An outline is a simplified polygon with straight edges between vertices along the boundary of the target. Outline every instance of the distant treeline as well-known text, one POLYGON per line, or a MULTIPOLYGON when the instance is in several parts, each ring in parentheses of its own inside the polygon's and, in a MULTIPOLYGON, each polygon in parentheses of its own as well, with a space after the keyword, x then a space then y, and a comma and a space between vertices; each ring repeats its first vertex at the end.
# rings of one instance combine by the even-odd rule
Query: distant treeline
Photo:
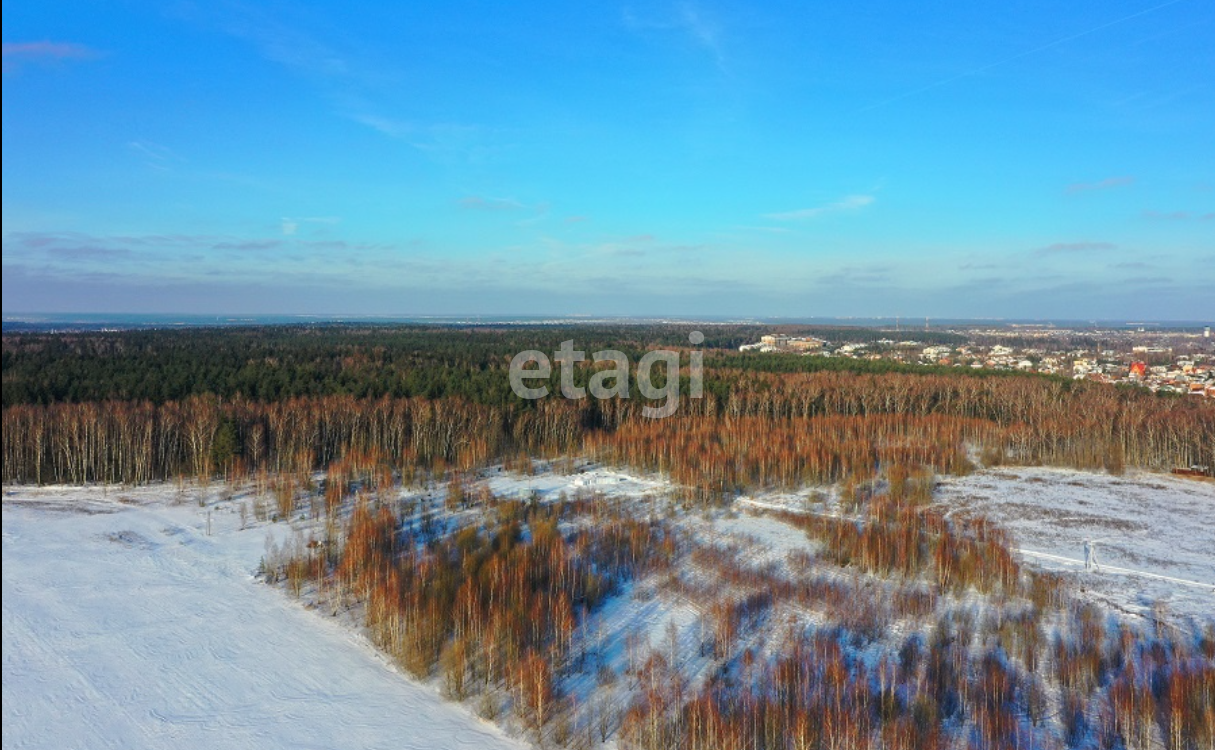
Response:
POLYGON ((501 406, 455 394, 439 398, 318 395, 272 400, 198 395, 157 403, 144 399, 10 405, 3 410, 3 476, 5 482, 142 482, 167 478, 261 471, 296 472, 323 468, 349 454, 370 455, 394 472, 472 468, 505 457, 591 451, 613 462, 670 472, 702 493, 728 492, 758 484, 783 485, 872 474, 882 462, 897 459, 955 472, 965 467, 965 447, 982 449, 985 462, 1042 463, 1120 471, 1125 465, 1161 469, 1180 464, 1215 463, 1215 407, 1204 399, 1158 398, 1147 392, 1036 378, 976 378, 967 374, 927 375, 826 372, 783 374, 722 370, 716 387, 699 400, 685 397, 675 418, 652 421, 641 416, 639 399, 568 401, 555 396, 528 403, 512 397, 501 406))
MULTIPOLYGON (((842 370, 857 372, 925 372, 929 369, 887 362, 784 355, 742 355, 736 347, 757 341, 769 328, 757 326, 624 325, 618 326, 534 326, 507 328, 475 328, 392 326, 332 326, 193 329, 57 334, 6 334, 3 339, 3 406, 110 400, 169 402, 205 394, 270 402, 293 397, 333 395, 443 398, 456 396, 482 404, 505 406, 518 402, 509 389, 506 370, 513 355, 529 348, 552 353, 562 341, 572 339, 580 350, 618 349, 635 363, 648 348, 690 348, 688 333, 702 330, 710 381, 716 370, 738 369, 783 372, 842 370)), ((887 334, 878 330, 787 326, 780 328, 799 335, 815 335, 837 341, 872 341, 887 334)), ((953 343, 957 335, 936 331, 931 341, 953 343)))
MULTIPOLYGON (((649 346, 688 345, 688 328, 636 326, 600 327, 455 328, 318 326, 212 329, 45 335, 5 335, 3 342, 3 405, 110 400, 166 402, 204 394, 269 402, 299 396, 350 395, 358 397, 460 397, 479 403, 503 405, 516 400, 509 388, 506 371, 513 354, 526 349, 554 350, 562 340, 573 339, 579 349, 619 348, 635 360, 649 346)), ((734 338, 758 337, 759 331, 707 332, 706 347, 734 345, 734 338)))

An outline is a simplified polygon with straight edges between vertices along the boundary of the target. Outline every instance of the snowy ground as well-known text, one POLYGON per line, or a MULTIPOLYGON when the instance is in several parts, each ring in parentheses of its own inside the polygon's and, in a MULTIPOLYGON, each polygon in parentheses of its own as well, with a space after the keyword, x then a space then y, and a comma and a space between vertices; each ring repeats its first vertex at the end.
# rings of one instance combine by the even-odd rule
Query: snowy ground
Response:
POLYGON ((1215 483, 1140 472, 1114 476, 1065 469, 1012 467, 984 471, 965 477, 945 477, 937 494, 938 501, 962 512, 975 509, 1012 531, 1027 564, 1046 569, 1073 573, 1084 594, 1130 614, 1146 615, 1158 601, 1177 617, 1215 620, 1215 483), (1084 541, 1094 541, 1098 566, 1089 572, 1084 566, 1084 541))
MULTIPOLYGON (((414 683, 386 663, 349 625, 306 610, 280 591, 252 580, 265 546, 266 527, 239 531, 240 520, 230 504, 212 510, 212 536, 206 536, 206 510, 173 486, 134 490, 6 488, 3 509, 3 748, 354 748, 474 748, 484 750, 525 747, 459 706, 444 702, 432 688, 414 683)), ((285 537, 285 524, 271 527, 285 537)))
MULTIPOLYGON (((1070 575, 1082 595, 1128 615, 1149 616, 1159 604, 1174 620, 1215 621, 1215 492, 1215 483, 1146 472, 1129 472, 1123 476, 1045 467, 1002 467, 980 471, 965 477, 940 477, 934 500, 953 513, 980 512, 1011 531, 1025 565, 1070 575), (1086 571, 1084 542, 1092 542, 1098 565, 1086 571)), ((832 515, 840 513, 834 488, 822 487, 790 492, 762 492, 739 498, 737 508, 755 511, 768 509, 832 515)))
POLYGON ((481 473, 496 496, 526 498, 534 494, 547 501, 557 500, 562 493, 571 498, 581 493, 597 493, 610 497, 624 496, 642 498, 666 495, 672 487, 669 483, 655 476, 641 477, 636 474, 600 466, 585 465, 567 475, 543 470, 533 476, 504 472, 497 468, 491 468, 481 473))
MULTIPOLYGON (((218 487, 208 491, 164 485, 130 490, 94 488, 6 488, 3 506, 3 748, 190 747, 395 748, 525 747, 460 706, 443 702, 434 686, 415 683, 376 654, 350 620, 308 610, 283 592, 252 579, 270 532, 281 545, 292 531, 287 523, 254 523, 243 531, 237 509, 244 500, 220 500, 218 487)), ((1215 620, 1215 485, 1152 474, 1105 475, 1043 468, 1003 468, 941 481, 936 500, 957 513, 983 512, 1012 530, 1027 565, 1067 572, 1086 595, 1125 612, 1144 615, 1159 600, 1177 617, 1215 620), (1100 570, 1084 571, 1083 541, 1096 539, 1100 570)), ((661 651, 674 637, 693 685, 717 665, 698 651, 704 606, 654 580, 636 581, 598 613, 586 638, 594 660, 565 683, 566 690, 580 699, 595 691, 597 664, 622 674, 638 639, 661 651)), ((739 549, 747 565, 785 569, 791 554, 814 551, 814 544, 793 527, 762 514, 766 507, 817 513, 840 512, 831 487, 764 493, 738 499, 735 510, 685 514, 680 525, 702 543, 739 549)), ((551 500, 592 492, 638 500, 640 508, 667 514, 678 504, 663 478, 583 465, 568 475, 543 470, 531 477, 490 468, 481 477, 497 495, 551 500)), ((403 493, 438 513, 446 488, 437 486, 403 493)), ((628 679, 606 693, 623 703, 628 679)))

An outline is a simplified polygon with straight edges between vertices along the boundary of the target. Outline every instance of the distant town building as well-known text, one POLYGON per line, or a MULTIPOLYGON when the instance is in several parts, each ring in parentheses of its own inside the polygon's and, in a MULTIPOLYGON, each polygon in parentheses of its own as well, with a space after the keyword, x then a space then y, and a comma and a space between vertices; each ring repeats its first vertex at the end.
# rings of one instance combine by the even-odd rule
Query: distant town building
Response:
MULTIPOLYGON (((1143 334, 1099 334, 1119 339, 1118 348, 1107 348, 1087 331, 1088 345, 1077 346, 1068 339, 1082 333, 1068 329, 1037 331, 1027 325, 1016 330, 1015 337, 1023 338, 1030 334, 1041 342, 1031 346, 1006 344, 980 344, 972 340, 956 347, 885 338, 872 342, 842 339, 829 342, 809 336, 793 336, 775 332, 764 335, 759 342, 739 346, 741 352, 797 354, 936 365, 1057 374, 1070 373, 1073 379, 1112 384, 1125 383, 1163 393, 1187 394, 1201 398, 1215 398, 1215 356, 1197 331, 1143 334)), ((1010 335, 1006 329, 976 331, 984 336, 1010 335)))
POLYGON ((753 348, 758 348, 762 351, 783 350, 806 352, 821 349, 826 342, 812 337, 792 337, 785 334, 766 334, 761 337, 759 344, 753 345, 743 345, 753 348))

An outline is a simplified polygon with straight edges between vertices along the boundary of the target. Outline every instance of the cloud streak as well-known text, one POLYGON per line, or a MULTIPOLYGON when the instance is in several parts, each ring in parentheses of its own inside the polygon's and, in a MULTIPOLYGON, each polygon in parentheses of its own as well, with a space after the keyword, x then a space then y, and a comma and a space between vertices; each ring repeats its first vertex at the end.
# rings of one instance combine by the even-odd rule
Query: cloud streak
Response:
POLYGON ((228 34, 252 44, 265 59, 295 70, 318 80, 351 79, 356 77, 355 72, 345 55, 300 29, 284 23, 271 13, 248 6, 229 6, 220 21, 220 27, 228 34))
POLYGON ((1074 183, 1068 186, 1066 191, 1073 194, 1086 192, 1107 190, 1132 185, 1135 181, 1134 176, 1114 176, 1093 182, 1081 183, 1074 183))
POLYGON ((1056 243, 1036 249, 1033 254, 1040 257, 1063 255, 1068 255, 1114 251, 1118 249, 1117 245, 1113 243, 1100 241, 1077 241, 1079 242, 1056 243))
POLYGON ((408 138, 417 130, 407 123, 370 113, 355 113, 347 116, 353 121, 371 128, 384 135, 394 138, 408 138))
POLYGON ((817 280, 819 286, 832 287, 842 286, 859 287, 868 287, 890 283, 895 269, 891 264, 871 263, 859 266, 844 266, 832 272, 824 274, 817 280))
POLYGON ((719 69, 725 71, 725 59, 720 39, 720 32, 718 26, 705 18, 698 8, 690 3, 684 3, 680 9, 680 16, 683 28, 695 41, 712 55, 719 69))
POLYGON ((147 166, 160 171, 169 171, 173 164, 186 161, 166 146, 148 141, 132 141, 127 144, 127 148, 138 157, 142 159, 147 166))
POLYGON ((673 31, 681 33, 710 55, 721 72, 726 73, 726 60, 721 38, 721 27, 695 4, 691 2, 683 2, 678 7, 675 16, 660 20, 639 17, 628 7, 624 8, 623 18, 624 24, 630 31, 641 32, 653 30, 662 31, 673 31))
POLYGON ((301 218, 283 217, 280 221, 282 235, 289 236, 295 235, 301 225, 309 224, 313 225, 330 226, 340 223, 341 219, 338 217, 305 217, 301 218))
POLYGON ((857 111, 858 114, 874 110, 927 92, 988 71, 1016 61, 1054 48, 1167 7, 1183 2, 1183 0, 1169 0, 1165 2, 1063 37, 978 67, 961 72, 864 107, 857 111))
POLYGON ((328 100, 336 114, 391 138, 409 141, 419 139, 423 142, 411 144, 420 150, 435 145, 450 126, 425 124, 385 115, 374 101, 381 98, 383 80, 390 75, 368 60, 354 43, 334 44, 326 39, 335 36, 327 31, 315 33, 304 26, 291 23, 288 15, 236 4, 209 11, 190 10, 186 15, 205 26, 240 40, 253 48, 266 60, 280 66, 309 81, 328 100))
POLYGON ((268 250, 282 247, 283 242, 279 240, 238 240, 219 242, 211 247, 216 250, 253 251, 268 250))
POLYGON ((493 212, 525 210, 527 206, 517 200, 506 198, 489 197, 476 195, 462 197, 458 202, 459 207, 466 210, 493 212))
POLYGON ((828 215, 858 211, 872 204, 876 199, 870 195, 850 195, 832 203, 820 206, 789 211, 765 214, 764 218, 781 221, 800 221, 816 219, 828 215))
POLYGON ((16 73, 25 63, 47 63, 68 60, 83 60, 98 57, 97 51, 85 45, 65 42, 37 41, 33 42, 6 42, 2 44, 3 73, 16 73))

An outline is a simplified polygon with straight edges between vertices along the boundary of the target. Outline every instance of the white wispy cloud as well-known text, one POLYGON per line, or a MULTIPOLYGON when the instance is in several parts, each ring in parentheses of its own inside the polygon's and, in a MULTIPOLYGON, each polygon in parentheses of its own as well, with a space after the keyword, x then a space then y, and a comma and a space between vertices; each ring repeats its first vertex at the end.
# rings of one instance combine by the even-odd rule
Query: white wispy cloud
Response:
POLYGON ((517 211, 527 209, 526 205, 521 202, 511 198, 488 197, 477 195, 470 195, 462 198, 457 202, 460 208, 468 210, 497 212, 498 211, 517 211))
POLYGON ((706 17, 698 7, 689 2, 684 2, 680 8, 680 17, 683 29, 701 46, 712 55, 718 67, 724 71, 725 67, 725 58, 720 38, 720 27, 714 22, 706 17))
POLYGON ((548 219, 551 207, 547 202, 543 202, 531 207, 535 212, 533 216, 516 221, 516 225, 522 227, 534 226, 543 222, 548 219))
POLYGON ((1118 249, 1118 244, 1102 241, 1077 241, 1075 242, 1064 242, 1056 243, 1036 249, 1033 254, 1040 256, 1063 255, 1114 251, 1118 249))
POLYGON ((2 46, 3 72, 7 74, 17 72, 25 63, 45 63, 76 59, 77 60, 94 58, 100 55, 97 51, 85 45, 75 43, 44 41, 35 41, 31 42, 5 42, 2 46))
POLYGON ((782 221, 798 221, 814 219, 833 214, 854 212, 862 209, 872 204, 876 199, 873 195, 858 194, 847 196, 837 201, 825 205, 789 211, 765 214, 763 218, 782 221))
POLYGON ((299 27, 286 22, 280 15, 250 5, 236 4, 217 9, 219 27, 226 33, 253 45, 264 58, 320 80, 358 78, 358 69, 350 63, 347 55, 299 27))
POLYGON ((390 137, 397 138, 404 138, 413 134, 417 129, 408 123, 379 115, 363 112, 346 115, 352 120, 390 137))
POLYGON ((623 11, 623 19, 625 27, 634 32, 656 31, 665 32, 675 32, 690 40, 712 57, 716 65, 722 72, 726 72, 726 58, 722 41, 722 26, 700 6, 691 2, 683 2, 675 10, 673 15, 653 17, 642 17, 635 13, 632 8, 626 6, 623 11))
POLYGON ((450 149, 451 132, 461 129, 471 131, 472 127, 443 123, 427 124, 398 116, 399 107, 390 106, 383 83, 400 75, 399 71, 385 69, 381 61, 370 59, 357 40, 337 36, 313 21, 308 22, 294 16, 285 5, 274 11, 237 2, 213 6, 193 6, 182 12, 186 18, 205 27, 240 40, 254 49, 268 62, 281 66, 311 83, 330 104, 334 114, 393 138, 404 140, 423 152, 450 149))
POLYGON ((282 234, 286 236, 295 235, 302 224, 325 225, 334 225, 340 223, 340 217, 325 217, 307 217, 299 218, 283 217, 280 221, 282 234))
POLYGON ((745 232, 760 232, 772 234, 786 234, 792 231, 788 227, 778 226, 739 225, 733 228, 745 232))
POLYGON ((1124 23, 1184 1, 1185 0, 1167 0, 1161 3, 1055 39, 977 67, 971 68, 900 94, 861 108, 858 113, 871 111, 983 73, 1071 42, 1098 32, 1113 26, 1124 23))
POLYGON ((308 82, 330 108, 333 115, 358 124, 416 149, 438 163, 481 163, 492 159, 512 145, 498 142, 499 133, 475 124, 456 122, 430 122, 418 118, 416 111, 401 102, 396 85, 407 73, 385 62, 383 57, 372 54, 372 46, 349 35, 336 33, 311 14, 297 12, 290 4, 261 7, 239 0, 233 2, 182 4, 175 11, 184 20, 211 32, 223 34, 242 42, 268 62, 277 65, 308 82))
POLYGON ((1132 185, 1135 181, 1134 176, 1114 176, 1091 182, 1073 183, 1067 187, 1067 192, 1072 193, 1076 193, 1105 190, 1132 185))
POLYGON ((166 146, 149 141, 132 141, 127 143, 127 149, 143 160, 146 165, 157 170, 166 171, 170 169, 173 164, 185 161, 182 157, 166 146))

